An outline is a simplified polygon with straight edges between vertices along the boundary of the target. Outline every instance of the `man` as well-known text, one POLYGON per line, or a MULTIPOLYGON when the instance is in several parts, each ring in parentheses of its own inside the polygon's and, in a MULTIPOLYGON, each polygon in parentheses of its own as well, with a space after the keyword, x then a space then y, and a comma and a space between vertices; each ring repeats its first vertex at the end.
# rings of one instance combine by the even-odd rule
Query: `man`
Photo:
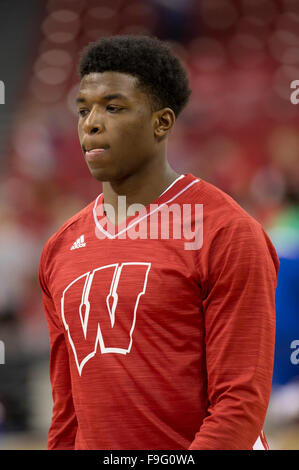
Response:
POLYGON ((84 157, 92 176, 103 183, 103 193, 63 225, 46 243, 41 256, 39 278, 50 336, 50 372, 54 404, 48 442, 48 449, 252 449, 257 442, 267 444, 262 430, 270 394, 273 365, 275 318, 274 298, 279 262, 272 244, 260 225, 223 191, 191 174, 178 175, 167 163, 167 140, 176 118, 187 103, 190 93, 186 74, 179 61, 165 44, 154 38, 139 36, 112 36, 92 43, 83 52, 80 63, 81 82, 77 101, 79 118, 78 133, 84 157), (167 211, 173 214, 172 223, 158 222, 167 211), (183 229, 184 235, 177 237, 177 228, 183 229), (163 230, 163 236, 157 236, 157 228, 163 230))

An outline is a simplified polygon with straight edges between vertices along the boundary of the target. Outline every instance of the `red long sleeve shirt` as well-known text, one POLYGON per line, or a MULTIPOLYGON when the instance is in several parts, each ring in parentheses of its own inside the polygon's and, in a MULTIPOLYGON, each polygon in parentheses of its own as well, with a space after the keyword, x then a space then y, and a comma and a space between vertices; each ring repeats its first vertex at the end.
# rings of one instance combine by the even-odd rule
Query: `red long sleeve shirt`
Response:
POLYGON ((48 449, 172 449, 252 449, 259 438, 266 448, 267 444, 262 430, 270 395, 273 366, 275 327, 275 293, 279 263, 274 247, 259 223, 246 212, 229 196, 208 182, 189 174, 180 177, 141 213, 132 216, 115 228, 104 213, 103 194, 70 219, 47 241, 42 252, 39 270, 39 279, 50 338, 50 375, 53 397, 53 412, 48 439, 48 449), (169 232, 161 215, 174 207, 169 232), (186 235, 188 223, 193 231, 193 239, 186 235), (190 241, 197 239, 196 230, 201 235, 190 250, 190 241), (176 234, 179 228, 183 237, 176 234))

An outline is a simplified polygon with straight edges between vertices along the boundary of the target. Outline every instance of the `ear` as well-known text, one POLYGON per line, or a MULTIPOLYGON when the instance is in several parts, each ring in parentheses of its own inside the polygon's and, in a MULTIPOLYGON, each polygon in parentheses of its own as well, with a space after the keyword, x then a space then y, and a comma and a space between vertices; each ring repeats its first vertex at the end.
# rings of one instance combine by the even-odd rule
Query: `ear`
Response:
POLYGON ((176 119, 173 110, 170 108, 164 108, 157 111, 154 114, 154 133, 157 138, 161 139, 167 136, 174 124, 176 119))

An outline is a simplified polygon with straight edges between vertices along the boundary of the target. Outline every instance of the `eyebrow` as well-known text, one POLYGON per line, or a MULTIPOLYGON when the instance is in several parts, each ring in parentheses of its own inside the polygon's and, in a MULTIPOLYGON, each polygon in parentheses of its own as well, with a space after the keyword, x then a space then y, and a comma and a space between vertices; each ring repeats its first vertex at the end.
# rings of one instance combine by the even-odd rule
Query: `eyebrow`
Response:
MULTIPOLYGON (((114 94, 109 94, 102 97, 103 100, 109 101, 115 99, 123 99, 127 100, 128 98, 124 95, 120 93, 116 93, 114 94)), ((86 102, 85 98, 81 97, 77 97, 76 102, 77 104, 81 103, 85 103, 86 102)))

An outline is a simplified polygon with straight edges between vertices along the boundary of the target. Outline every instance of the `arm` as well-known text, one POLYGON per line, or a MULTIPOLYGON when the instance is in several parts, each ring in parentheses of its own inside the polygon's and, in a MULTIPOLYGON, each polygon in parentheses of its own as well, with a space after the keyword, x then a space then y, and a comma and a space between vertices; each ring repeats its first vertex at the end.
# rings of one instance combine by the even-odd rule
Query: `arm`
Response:
POLYGON ((52 418, 48 436, 48 450, 70 450, 74 449, 77 426, 77 421, 73 404, 71 383, 68 354, 64 335, 63 328, 58 318, 53 301, 46 285, 43 272, 44 262, 44 254, 43 252, 39 269, 39 281, 42 291, 42 297, 43 305, 49 330, 50 342, 50 377, 52 389, 53 403, 53 407, 52 418))
POLYGON ((269 239, 259 224, 247 218, 241 218, 232 222, 227 226, 216 231, 208 247, 203 244, 201 256, 202 266, 206 266, 206 272, 202 273, 205 287, 205 297, 202 303, 205 326, 205 334, 208 402, 208 412, 199 431, 190 446, 190 450, 236 449, 248 450, 252 448, 262 429, 270 396, 273 368, 275 333, 275 292, 279 263, 275 250, 269 239))

